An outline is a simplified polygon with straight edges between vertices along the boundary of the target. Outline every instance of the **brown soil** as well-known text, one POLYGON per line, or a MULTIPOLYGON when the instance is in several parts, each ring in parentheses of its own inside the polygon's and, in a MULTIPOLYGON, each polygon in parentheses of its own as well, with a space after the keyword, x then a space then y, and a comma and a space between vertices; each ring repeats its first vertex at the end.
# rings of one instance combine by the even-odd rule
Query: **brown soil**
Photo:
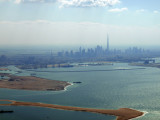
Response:
POLYGON ((51 104, 39 103, 26 102, 22 102, 10 100, 0 100, 1 101, 7 101, 12 103, 6 104, 0 104, 0 106, 29 106, 42 107, 51 108, 65 110, 80 111, 86 112, 90 112, 104 114, 117 116, 117 119, 115 120, 127 120, 138 117, 143 115, 144 113, 139 111, 127 108, 121 108, 117 110, 113 110, 99 109, 86 108, 76 107, 67 106, 55 105, 51 104))
POLYGON ((0 71, 6 71, 10 69, 7 68, 0 68, 0 71))
POLYGON ((71 84, 67 83, 69 82, 64 81, 50 80, 42 78, 30 76, 14 76, 9 74, 1 73, 0 74, 2 76, 6 76, 10 78, 8 79, 1 79, 0 82, 0 88, 18 89, 27 90, 33 90, 44 91, 48 90, 49 91, 53 91, 64 90, 65 87, 71 84))

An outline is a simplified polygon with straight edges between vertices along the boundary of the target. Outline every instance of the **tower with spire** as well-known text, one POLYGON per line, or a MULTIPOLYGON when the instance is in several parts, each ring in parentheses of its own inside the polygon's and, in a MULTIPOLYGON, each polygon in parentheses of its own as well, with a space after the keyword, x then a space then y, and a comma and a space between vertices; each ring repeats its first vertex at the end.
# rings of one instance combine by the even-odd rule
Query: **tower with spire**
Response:
POLYGON ((107 51, 109 51, 109 35, 107 33, 107 51))

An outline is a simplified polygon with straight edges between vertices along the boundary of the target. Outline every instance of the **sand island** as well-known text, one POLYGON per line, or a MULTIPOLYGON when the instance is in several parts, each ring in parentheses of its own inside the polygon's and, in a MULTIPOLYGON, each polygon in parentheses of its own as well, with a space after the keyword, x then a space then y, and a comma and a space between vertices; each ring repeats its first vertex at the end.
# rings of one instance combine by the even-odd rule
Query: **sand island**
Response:
POLYGON ((143 115, 144 113, 133 109, 125 108, 121 108, 117 110, 113 110, 101 109, 83 108, 79 107, 65 106, 50 104, 41 103, 27 102, 23 102, 11 100, 0 100, 1 101, 6 101, 11 103, 4 104, 0 104, 0 106, 28 106, 41 107, 50 108, 64 110, 79 111, 87 112, 98 113, 102 114, 111 115, 117 116, 117 119, 115 120, 127 120, 138 117, 143 115))
MULTIPOLYGON (((54 90, 52 91, 64 90, 66 86, 71 85, 71 84, 65 81, 50 80, 42 78, 31 76, 18 76, 12 75, 8 73, 0 73, 1 78, 0 81, 0 88, 18 89, 27 90, 31 90, 46 91, 54 90)), ((25 102, 10 100, 0 100, 1 101, 6 101, 11 103, 4 104, 0 104, 0 106, 26 106, 41 107, 57 109, 66 110, 77 111, 88 112, 104 114, 108 115, 112 115, 117 117, 116 120, 127 120, 141 116, 144 114, 143 112, 128 108, 121 108, 117 110, 98 109, 76 107, 68 106, 56 105, 52 104, 40 103, 29 102, 25 102)))
POLYGON ((64 90, 66 86, 71 85, 71 84, 65 81, 51 80, 46 79, 32 76, 17 76, 6 73, 0 73, 1 78, 2 78, 4 79, 0 79, 0 88, 16 89, 27 90, 45 91, 55 91, 64 90))

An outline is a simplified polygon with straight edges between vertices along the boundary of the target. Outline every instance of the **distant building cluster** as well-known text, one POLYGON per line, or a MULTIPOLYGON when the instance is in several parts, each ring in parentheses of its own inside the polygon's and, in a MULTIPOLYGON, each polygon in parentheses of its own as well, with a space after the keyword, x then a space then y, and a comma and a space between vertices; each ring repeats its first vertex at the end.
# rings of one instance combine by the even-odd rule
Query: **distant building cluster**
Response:
POLYGON ((127 54, 137 54, 143 53, 147 52, 143 49, 135 47, 131 48, 131 47, 125 50, 126 55, 127 54))
POLYGON ((107 36, 106 44, 105 47, 98 45, 94 48, 87 48, 79 47, 79 49, 77 50, 69 50, 58 52, 54 52, 54 55, 52 52, 48 54, 17 54, 13 56, 9 56, 3 55, 0 56, 0 66, 9 65, 16 65, 23 69, 29 69, 47 67, 69 67, 73 66, 68 63, 83 62, 110 61, 131 62, 135 62, 140 61, 146 64, 150 63, 151 61, 152 63, 156 62, 149 58, 154 58, 158 56, 160 56, 160 52, 152 51, 145 50, 137 47, 133 47, 121 50, 116 48, 115 49, 111 49, 110 47, 109 40, 109 36, 107 36))
POLYGON ((91 48, 85 49, 81 47, 80 46, 79 51, 75 51, 75 53, 73 50, 69 51, 58 52, 58 56, 61 57, 65 57, 63 56, 70 57, 97 57, 109 55, 110 53, 108 49, 103 49, 102 46, 97 45, 97 47, 95 48, 91 48))
POLYGON ((115 49, 111 50, 109 44, 109 37, 107 34, 107 44, 105 48, 101 47, 103 46, 98 45, 94 48, 89 48, 87 49, 80 47, 79 50, 75 51, 71 50, 70 51, 66 51, 58 52, 57 55, 59 57, 67 57, 82 58, 87 57, 85 58, 96 57, 107 57, 117 55, 129 55, 134 54, 132 55, 139 54, 143 54, 147 52, 148 51, 146 51, 143 49, 135 47, 129 48, 128 48, 124 50, 115 49))

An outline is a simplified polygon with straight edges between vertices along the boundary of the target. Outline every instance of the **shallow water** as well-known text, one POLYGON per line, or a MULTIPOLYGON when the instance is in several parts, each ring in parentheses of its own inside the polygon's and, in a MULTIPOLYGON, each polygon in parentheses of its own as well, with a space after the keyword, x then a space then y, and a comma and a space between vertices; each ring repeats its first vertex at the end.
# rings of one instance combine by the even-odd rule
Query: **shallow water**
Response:
MULTIPOLYGON (((57 104, 61 105, 74 106, 96 108, 112 109, 125 108, 131 108, 139 110, 149 112, 144 116, 135 119, 138 120, 155 120, 159 119, 160 115, 160 106, 159 102, 160 98, 160 69, 157 68, 145 67, 130 66, 126 63, 115 63, 114 65, 96 66, 77 67, 69 68, 47 68, 39 69, 32 71, 27 71, 23 70, 22 73, 17 73, 18 69, 12 66, 8 67, 12 69, 12 73, 19 75, 29 75, 32 73, 36 73, 36 76, 45 78, 53 80, 60 80, 72 82, 77 81, 81 81, 81 84, 75 84, 69 87, 68 87, 66 91, 52 92, 54 91, 30 91, 20 90, 0 89, 0 99, 9 99, 21 101, 40 102, 52 104, 57 104)), ((0 106, 0 109, 13 109, 16 111, 8 116, 7 114, 0 115, 1 120, 28 120, 26 119, 35 120, 54 120, 52 119, 60 120, 73 119, 82 120, 114 120, 116 117, 98 114, 81 112, 59 110, 43 108, 27 107, 14 107, 0 106)))

